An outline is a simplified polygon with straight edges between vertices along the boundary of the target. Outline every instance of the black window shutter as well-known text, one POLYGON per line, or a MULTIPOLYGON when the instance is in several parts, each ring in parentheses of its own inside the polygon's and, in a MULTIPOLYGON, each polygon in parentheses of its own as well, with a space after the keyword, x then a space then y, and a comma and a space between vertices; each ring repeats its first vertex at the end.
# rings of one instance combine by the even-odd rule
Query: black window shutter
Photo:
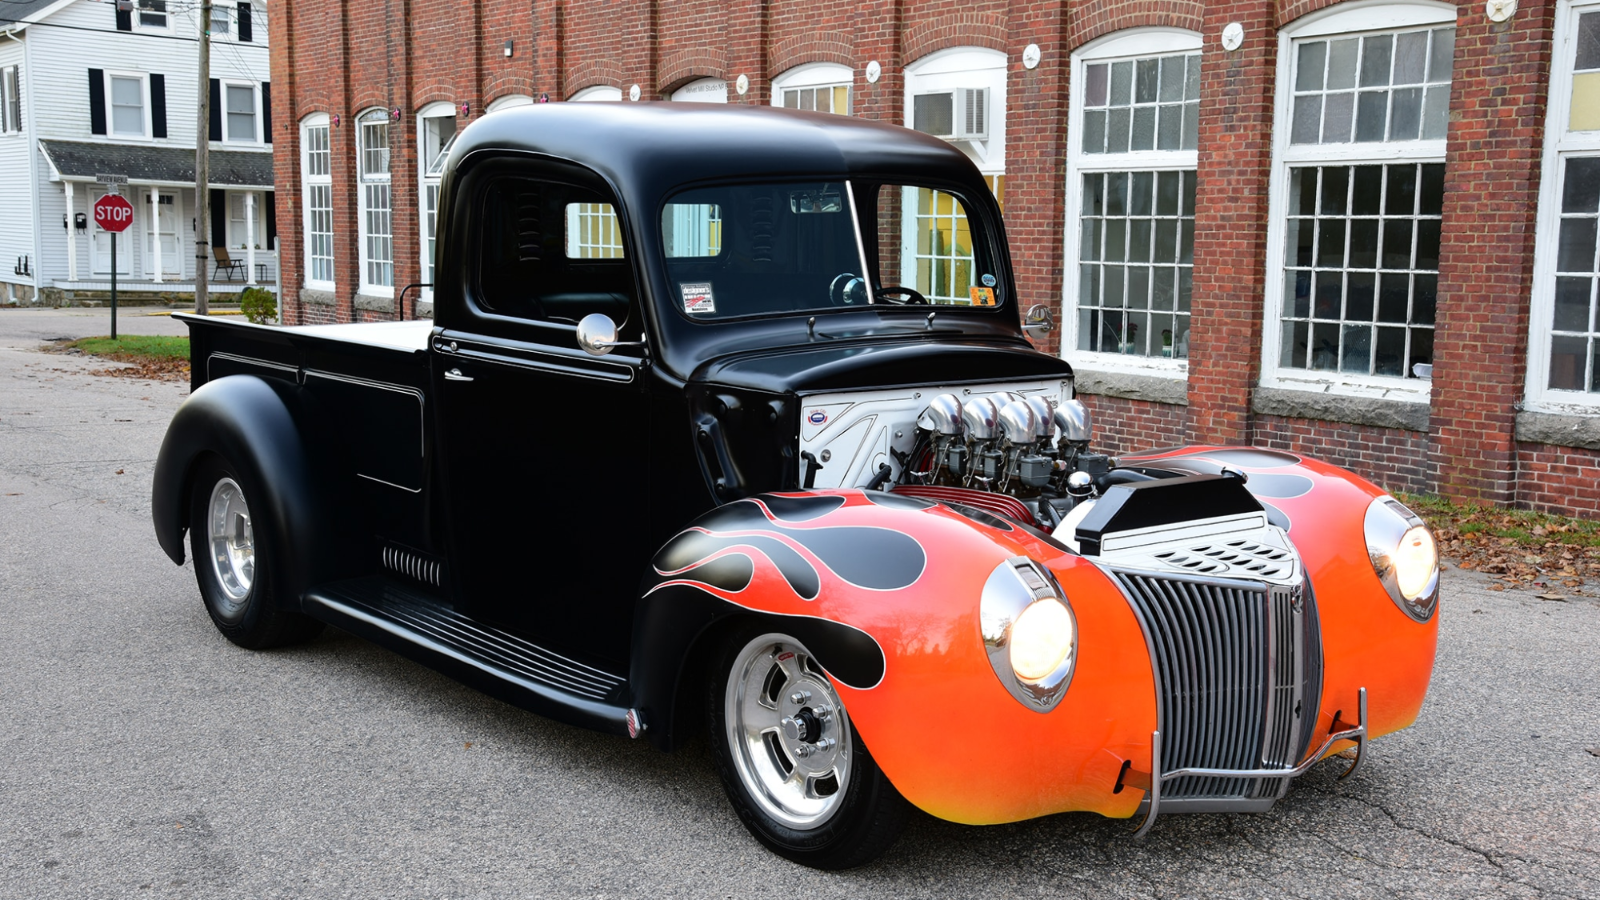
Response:
POLYGON ((238 2, 237 7, 237 39, 242 42, 253 42, 252 8, 250 2, 238 2))
POLYGON ((213 141, 222 141, 223 137, 222 122, 223 124, 222 110, 225 99, 222 94, 221 83, 219 79, 209 79, 210 100, 209 109, 209 138, 213 141))
POLYGON ((105 91, 105 82, 103 70, 90 68, 88 73, 91 125, 91 133, 99 135, 107 134, 107 117, 105 91))
POLYGON ((153 138, 164 138, 168 137, 167 126, 167 113, 164 75, 154 73, 149 76, 150 82, 152 133, 153 138))
POLYGON ((127 32, 132 30, 132 9, 124 9, 118 6, 115 12, 116 30, 127 32))
POLYGON ((262 127, 263 141, 268 144, 272 143, 272 130, 271 101, 270 82, 261 82, 260 91, 262 114, 262 127))
POLYGON ((274 249, 277 236, 275 201, 275 192, 269 191, 263 193, 263 200, 266 226, 266 243, 262 246, 269 250, 274 249))
POLYGON ((226 247, 227 212, 226 193, 222 190, 210 190, 209 197, 211 224, 211 242, 213 247, 226 247))

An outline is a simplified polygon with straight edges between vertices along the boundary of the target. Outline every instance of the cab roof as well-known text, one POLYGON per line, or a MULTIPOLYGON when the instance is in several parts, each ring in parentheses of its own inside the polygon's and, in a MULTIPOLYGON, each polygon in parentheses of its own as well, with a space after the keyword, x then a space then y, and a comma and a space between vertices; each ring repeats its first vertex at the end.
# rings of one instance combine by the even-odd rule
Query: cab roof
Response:
POLYGON ((848 176, 875 174, 915 180, 930 179, 968 184, 975 190, 984 188, 981 174, 965 155, 945 141, 908 129, 863 118, 761 106, 658 102, 558 102, 519 107, 483 117, 464 130, 451 151, 450 171, 479 153, 532 152, 563 159, 594 169, 636 198, 662 193, 677 185, 710 179, 815 174, 848 176))

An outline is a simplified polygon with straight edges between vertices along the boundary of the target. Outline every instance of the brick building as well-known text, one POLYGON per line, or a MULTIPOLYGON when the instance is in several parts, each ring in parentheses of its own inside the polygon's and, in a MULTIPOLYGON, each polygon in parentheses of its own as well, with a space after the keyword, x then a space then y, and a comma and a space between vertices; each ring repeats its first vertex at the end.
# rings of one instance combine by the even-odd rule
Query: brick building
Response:
POLYGON ((679 100, 798 106, 903 123, 947 136, 973 158, 1003 201, 1022 303, 1052 305, 1060 327, 1042 344, 1073 362, 1103 448, 1111 452, 1182 442, 1254 443, 1305 452, 1354 469, 1388 487, 1577 513, 1600 512, 1600 322, 1595 318, 1600 212, 1600 2, 1513 0, 1463 3, 1300 0, 861 0, 821 6, 789 0, 401 0, 379 3, 286 4, 271 21, 278 219, 281 242, 285 321, 305 323, 427 315, 429 282, 435 167, 458 127, 505 106, 548 100, 679 100))

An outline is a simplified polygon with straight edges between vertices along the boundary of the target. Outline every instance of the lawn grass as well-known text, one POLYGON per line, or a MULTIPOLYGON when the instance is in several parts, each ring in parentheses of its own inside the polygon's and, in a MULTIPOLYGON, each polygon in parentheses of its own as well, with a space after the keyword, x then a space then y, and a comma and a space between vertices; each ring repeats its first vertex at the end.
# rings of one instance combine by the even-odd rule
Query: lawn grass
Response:
POLYGON ((1433 495, 1397 494, 1399 498, 1425 519, 1437 531, 1455 531, 1463 537, 1473 535, 1481 539, 1493 538, 1531 549, 1543 549, 1552 543, 1588 548, 1600 546, 1600 520, 1568 517, 1533 511, 1508 509, 1457 502, 1433 495))
POLYGON ((123 335, 114 340, 109 337, 93 337, 64 342, 61 346, 61 350, 73 350, 122 362, 167 362, 176 361, 187 362, 190 358, 190 339, 186 336, 167 336, 123 335))

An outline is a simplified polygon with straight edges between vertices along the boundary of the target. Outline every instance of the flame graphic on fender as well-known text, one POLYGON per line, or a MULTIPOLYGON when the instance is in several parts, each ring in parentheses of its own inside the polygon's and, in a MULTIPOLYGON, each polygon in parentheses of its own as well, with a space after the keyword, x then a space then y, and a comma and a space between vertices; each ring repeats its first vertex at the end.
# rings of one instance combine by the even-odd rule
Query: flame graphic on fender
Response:
POLYGON ((921 544, 907 534, 877 526, 791 525, 824 519, 847 503, 840 494, 804 497, 765 496, 732 502, 709 513, 665 544, 653 562, 656 573, 671 583, 698 584, 735 594, 746 589, 754 576, 757 558, 777 572, 800 600, 815 600, 823 586, 819 566, 855 588, 878 591, 900 590, 915 584, 926 568, 927 556, 921 544))

